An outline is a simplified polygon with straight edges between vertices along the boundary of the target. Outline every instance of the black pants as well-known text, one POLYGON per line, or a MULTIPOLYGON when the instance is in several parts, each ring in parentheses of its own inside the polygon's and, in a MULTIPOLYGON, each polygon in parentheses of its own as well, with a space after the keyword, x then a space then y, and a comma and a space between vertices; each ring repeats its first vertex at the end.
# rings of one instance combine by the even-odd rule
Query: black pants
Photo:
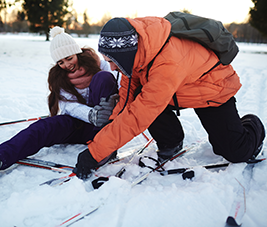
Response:
MULTIPOLYGON (((194 109, 207 133, 209 137, 209 141, 213 148, 214 153, 222 156, 229 161, 236 162, 247 161, 252 155, 256 146, 256 135, 250 127, 245 128, 242 124, 236 108, 236 99, 233 97, 222 105, 218 107, 198 108, 194 109)), ((156 119, 150 126, 148 129, 150 133, 157 143, 159 149, 167 147, 173 147, 178 145, 180 141, 182 141, 184 137, 184 133, 180 121, 174 112, 172 107, 168 106, 156 119)))

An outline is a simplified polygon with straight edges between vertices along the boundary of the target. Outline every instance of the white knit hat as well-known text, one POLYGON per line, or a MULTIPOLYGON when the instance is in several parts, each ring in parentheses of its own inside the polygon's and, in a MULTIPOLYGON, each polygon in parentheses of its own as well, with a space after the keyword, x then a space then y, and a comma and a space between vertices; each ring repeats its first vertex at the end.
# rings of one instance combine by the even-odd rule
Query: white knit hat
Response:
POLYGON ((52 59, 56 62, 62 59, 75 54, 82 53, 82 51, 78 44, 75 41, 71 36, 64 32, 64 28, 58 27, 60 26, 56 26, 50 30, 50 34, 53 39, 51 42, 50 47, 50 51, 52 59))

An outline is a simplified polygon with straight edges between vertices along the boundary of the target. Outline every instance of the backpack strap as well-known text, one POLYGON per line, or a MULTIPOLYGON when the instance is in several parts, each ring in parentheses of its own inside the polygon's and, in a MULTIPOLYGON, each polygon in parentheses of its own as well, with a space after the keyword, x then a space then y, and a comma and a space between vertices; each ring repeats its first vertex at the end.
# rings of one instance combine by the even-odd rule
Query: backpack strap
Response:
POLYGON ((222 62, 219 60, 214 66, 204 73, 202 74, 200 78, 201 78, 208 73, 221 64, 222 62))
POLYGON ((180 109, 177 98, 176 93, 174 93, 173 98, 173 100, 175 105, 176 115, 179 116, 180 116, 180 109))
POLYGON ((172 33, 170 33, 170 34, 165 42, 159 51, 156 55, 149 63, 147 67, 147 71, 146 76, 147 82, 148 80, 149 71, 153 64, 155 59, 160 53, 168 42, 172 35, 172 33))
MULTIPOLYGON (((155 59, 160 53, 168 42, 172 35, 172 33, 170 33, 170 35, 168 37, 166 41, 157 54, 149 63, 147 67, 147 71, 146 76, 147 82, 148 80, 149 71, 153 64, 155 59)), ((177 97, 175 93, 174 92, 173 99, 175 105, 175 109, 177 112, 176 111, 177 116, 180 116, 180 109, 178 103, 177 97)))

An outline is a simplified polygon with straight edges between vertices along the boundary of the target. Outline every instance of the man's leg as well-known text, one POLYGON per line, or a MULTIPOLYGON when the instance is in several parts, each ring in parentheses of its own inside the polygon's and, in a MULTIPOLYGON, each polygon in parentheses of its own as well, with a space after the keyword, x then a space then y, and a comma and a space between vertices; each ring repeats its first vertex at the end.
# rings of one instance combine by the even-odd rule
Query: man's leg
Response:
POLYGON ((199 108, 195 110, 203 126, 207 132, 209 136, 209 140, 213 148, 214 153, 222 156, 229 161, 234 162, 239 162, 246 161, 252 157, 254 152, 259 146, 262 142, 265 136, 264 129, 262 124, 258 118, 254 115, 253 119, 247 120, 244 122, 245 117, 241 119, 238 114, 235 103, 235 98, 233 97, 222 105, 218 107, 199 108))
POLYGON ((182 148, 182 142, 184 138, 184 133, 180 122, 176 115, 172 110, 173 109, 171 106, 167 106, 167 107, 155 120, 149 127, 148 129, 150 133, 156 142, 159 149, 158 155, 162 160, 171 156, 176 152, 182 148))

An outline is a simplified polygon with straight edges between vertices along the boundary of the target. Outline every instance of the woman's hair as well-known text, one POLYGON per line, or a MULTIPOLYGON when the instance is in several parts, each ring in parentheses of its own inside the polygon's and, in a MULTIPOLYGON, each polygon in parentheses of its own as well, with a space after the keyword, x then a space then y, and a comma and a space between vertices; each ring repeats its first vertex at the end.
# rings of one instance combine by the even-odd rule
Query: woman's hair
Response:
MULTIPOLYGON (((59 108, 59 100, 74 102, 74 100, 68 100, 64 97, 60 95, 61 89, 75 96, 76 96, 78 102, 82 104, 86 103, 85 99, 79 94, 75 87, 70 81, 68 77, 69 72, 63 69, 57 64, 51 68, 49 72, 48 81, 50 93, 48 97, 48 103, 51 117, 57 115, 59 108)), ((77 55, 79 67, 82 66, 89 75, 94 75, 101 70, 99 66, 99 58, 95 52, 93 48, 82 48, 83 52, 77 55)))

